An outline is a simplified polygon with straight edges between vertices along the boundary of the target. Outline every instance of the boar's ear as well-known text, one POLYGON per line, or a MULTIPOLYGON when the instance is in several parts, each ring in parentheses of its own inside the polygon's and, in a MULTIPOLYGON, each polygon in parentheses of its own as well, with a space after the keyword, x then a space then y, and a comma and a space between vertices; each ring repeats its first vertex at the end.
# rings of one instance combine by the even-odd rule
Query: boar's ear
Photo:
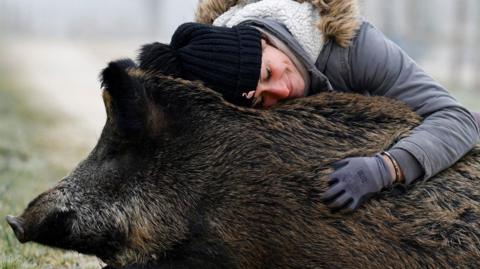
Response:
POLYGON ((122 134, 126 136, 136 136, 143 132, 145 128, 145 100, 143 87, 137 78, 133 77, 129 74, 129 70, 133 70, 137 67, 131 59, 123 59, 109 63, 107 68, 102 71, 101 76, 103 90, 103 97, 107 113, 107 121, 111 124, 122 134))

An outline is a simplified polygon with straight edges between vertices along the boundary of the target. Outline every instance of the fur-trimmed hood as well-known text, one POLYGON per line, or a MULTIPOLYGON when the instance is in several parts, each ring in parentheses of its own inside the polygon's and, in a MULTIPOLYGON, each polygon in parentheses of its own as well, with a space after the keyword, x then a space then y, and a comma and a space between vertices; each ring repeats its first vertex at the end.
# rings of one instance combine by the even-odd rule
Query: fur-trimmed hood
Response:
MULTIPOLYGON (((321 16, 318 26, 320 30, 327 38, 335 40, 340 45, 344 47, 348 46, 355 36, 357 30, 360 26, 361 22, 359 12, 358 0, 295 0, 298 2, 310 2, 317 7, 321 16)), ((257 1, 255 0, 204 0, 199 3, 196 12, 196 21, 201 23, 212 24, 215 19, 233 6, 240 4, 248 4, 257 1)))

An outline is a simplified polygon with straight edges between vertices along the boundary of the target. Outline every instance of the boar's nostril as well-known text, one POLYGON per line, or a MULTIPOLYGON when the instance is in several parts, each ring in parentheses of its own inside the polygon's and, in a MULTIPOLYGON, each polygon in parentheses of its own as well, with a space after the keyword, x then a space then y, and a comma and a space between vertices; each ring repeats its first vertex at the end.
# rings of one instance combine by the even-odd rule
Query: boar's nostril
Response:
POLYGON ((6 220, 9 224, 13 230, 17 239, 22 243, 24 243, 29 240, 26 240, 23 225, 23 221, 20 219, 9 215, 9 216, 6 217, 6 220))

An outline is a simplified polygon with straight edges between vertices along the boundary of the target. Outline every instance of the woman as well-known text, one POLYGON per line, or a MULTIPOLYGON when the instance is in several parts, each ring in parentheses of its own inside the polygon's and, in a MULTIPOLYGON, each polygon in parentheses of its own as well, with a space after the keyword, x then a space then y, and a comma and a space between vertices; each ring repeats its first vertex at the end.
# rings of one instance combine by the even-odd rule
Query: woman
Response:
POLYGON ((313 1, 315 5, 309 2, 288 0, 238 1, 211 0, 202 2, 197 13, 197 21, 214 25, 188 23, 179 27, 173 36, 170 45, 152 44, 144 47, 140 60, 142 68, 153 68, 191 80, 201 80, 208 86, 222 93, 226 99, 237 104, 268 108, 283 100, 310 95, 323 91, 355 92, 367 95, 380 95, 403 101, 424 118, 422 124, 415 128, 409 136, 402 139, 388 150, 370 157, 352 157, 335 163, 328 190, 323 197, 328 206, 334 209, 354 210, 370 195, 396 183, 409 185, 416 180, 427 179, 452 165, 477 143, 479 136, 479 119, 457 102, 446 89, 431 78, 404 52, 368 22, 360 19, 356 0, 313 1))

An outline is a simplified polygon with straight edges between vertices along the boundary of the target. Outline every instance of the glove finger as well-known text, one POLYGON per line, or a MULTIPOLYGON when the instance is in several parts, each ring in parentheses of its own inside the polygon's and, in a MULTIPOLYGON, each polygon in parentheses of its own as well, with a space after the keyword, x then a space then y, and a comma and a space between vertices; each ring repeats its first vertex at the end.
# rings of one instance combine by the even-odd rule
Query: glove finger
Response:
POLYGON ((341 160, 336 162, 332 164, 332 167, 335 169, 333 170, 337 170, 347 165, 348 165, 349 162, 348 159, 343 159, 345 160, 341 160))
POLYGON ((356 210, 362 203, 359 199, 353 199, 352 197, 352 201, 347 205, 346 206, 344 210, 346 212, 352 212, 356 210))
POLYGON ((335 170, 335 171, 331 173, 329 178, 328 185, 330 186, 335 184, 339 182, 341 177, 342 178, 345 177, 345 173, 343 171, 335 170))
POLYGON ((327 183, 329 187, 330 187, 338 183, 339 183, 339 181, 338 177, 332 177, 327 183))
POLYGON ((368 193, 366 194, 359 198, 361 199, 353 199, 352 203, 350 203, 346 209, 347 211, 351 211, 350 212, 355 210, 362 205, 363 205, 363 203, 370 199, 376 193, 368 193))
POLYGON ((344 188, 344 184, 337 183, 329 187, 322 197, 322 200, 326 203, 330 202, 330 201, 335 199, 340 195, 341 195, 345 192, 344 188))
POLYGON ((342 209, 350 204, 353 200, 349 194, 344 193, 333 201, 332 203, 326 205, 330 208, 335 210, 342 209))

